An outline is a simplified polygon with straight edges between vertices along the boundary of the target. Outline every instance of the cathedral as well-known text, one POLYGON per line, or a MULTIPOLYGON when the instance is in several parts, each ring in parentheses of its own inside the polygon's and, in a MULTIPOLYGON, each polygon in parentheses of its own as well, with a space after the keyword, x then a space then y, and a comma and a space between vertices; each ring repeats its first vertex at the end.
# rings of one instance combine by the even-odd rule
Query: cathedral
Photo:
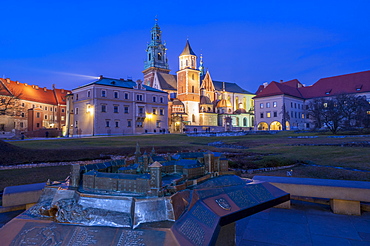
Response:
POLYGON ((151 30, 151 40, 146 49, 146 59, 143 72, 145 85, 164 91, 168 93, 168 125, 171 132, 176 133, 186 130, 195 131, 224 131, 247 130, 254 128, 254 104, 252 99, 254 94, 243 89, 234 83, 213 80, 209 71, 205 71, 202 54, 198 65, 198 57, 192 49, 189 40, 187 40, 184 48, 179 57, 179 70, 174 74, 170 74, 168 62, 166 45, 162 41, 162 32, 156 20, 155 24, 151 30))

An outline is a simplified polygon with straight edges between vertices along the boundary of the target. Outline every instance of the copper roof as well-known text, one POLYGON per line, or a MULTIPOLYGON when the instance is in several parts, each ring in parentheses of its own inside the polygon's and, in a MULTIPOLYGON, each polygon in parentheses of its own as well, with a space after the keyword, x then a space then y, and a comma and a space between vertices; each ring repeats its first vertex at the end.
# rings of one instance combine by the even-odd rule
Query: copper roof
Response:
POLYGON ((12 81, 9 79, 0 79, 2 86, 5 86, 6 90, 0 90, 0 94, 10 96, 10 94, 19 98, 19 99, 48 104, 57 105, 59 104, 66 105, 65 96, 72 92, 61 89, 54 89, 50 90, 45 87, 40 87, 36 85, 30 85, 25 83, 21 83, 17 81, 12 81))

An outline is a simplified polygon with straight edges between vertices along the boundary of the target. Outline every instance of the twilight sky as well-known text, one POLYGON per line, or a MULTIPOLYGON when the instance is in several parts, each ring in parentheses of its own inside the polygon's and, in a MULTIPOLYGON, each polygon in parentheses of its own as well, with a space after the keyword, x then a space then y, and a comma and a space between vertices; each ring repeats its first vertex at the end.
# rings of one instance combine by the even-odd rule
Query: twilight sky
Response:
POLYGON ((237 83, 245 89, 254 93, 259 85, 265 82, 296 79, 307 85, 311 85, 320 78, 368 70, 370 69, 370 0, 347 0, 255 1, 246 0, 242 1, 164 1, 74 0, 52 1, 40 0, 36 1, 21 0, 17 1, 2 1, 0 21, 0 76, 25 83, 51 88, 54 83, 57 88, 72 89, 95 80, 93 77, 85 77, 77 75, 97 76, 102 75, 107 77, 141 79, 144 62, 146 56, 145 49, 150 39, 150 32, 156 15, 167 45, 171 74, 178 70, 178 56, 183 50, 187 37, 196 55, 203 54, 204 66, 209 69, 212 79, 237 83))

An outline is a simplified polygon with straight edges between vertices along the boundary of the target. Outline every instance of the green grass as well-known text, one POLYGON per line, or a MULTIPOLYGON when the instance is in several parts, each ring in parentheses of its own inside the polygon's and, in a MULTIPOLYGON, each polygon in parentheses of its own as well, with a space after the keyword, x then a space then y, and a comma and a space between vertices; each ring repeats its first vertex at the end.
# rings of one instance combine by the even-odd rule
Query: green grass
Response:
MULTIPOLYGON (((122 155, 132 155, 135 150, 136 143, 139 142, 142 151, 150 152, 153 146, 158 153, 174 153, 178 151, 191 151, 206 150, 226 152, 230 158, 232 165, 246 168, 255 168, 288 165, 295 163, 313 163, 318 165, 353 168, 370 171, 370 160, 369 155, 370 147, 311 146, 293 146, 297 144, 319 144, 370 141, 370 137, 331 138, 315 133, 306 133, 300 134, 292 132, 281 132, 274 135, 251 135, 232 137, 188 137, 182 134, 104 137, 72 139, 30 140, 9 142, 9 151, 3 151, 0 147, 0 163, 7 165, 22 163, 53 161, 67 161, 99 158, 103 155, 117 154, 122 155), (220 149, 206 145, 215 141, 222 141, 228 144, 244 145, 248 149, 220 149), (306 139, 296 138, 289 138, 289 136, 301 136, 315 135, 319 137, 306 139), (13 150, 14 146, 20 147, 13 150)), ((39 168, 5 171, 0 171, 0 182, 3 186, 7 184, 12 185, 18 184, 43 182, 49 179, 64 179, 67 175, 67 167, 49 167, 51 171, 39 168), (54 172, 58 175, 57 177, 52 176, 54 172), (59 168, 65 171, 59 171, 59 168)), ((359 180, 365 180, 370 181, 370 173, 342 170, 326 167, 297 166, 294 170, 294 176, 301 177, 359 180)), ((267 173, 262 175, 286 175, 286 170, 267 173)))

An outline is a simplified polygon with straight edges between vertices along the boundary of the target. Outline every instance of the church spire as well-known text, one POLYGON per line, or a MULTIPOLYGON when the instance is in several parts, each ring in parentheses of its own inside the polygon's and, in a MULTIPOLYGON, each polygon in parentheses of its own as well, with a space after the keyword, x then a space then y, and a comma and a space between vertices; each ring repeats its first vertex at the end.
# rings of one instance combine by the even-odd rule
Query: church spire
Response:
POLYGON ((156 17, 155 22, 155 23, 151 30, 151 40, 147 47, 146 51, 147 53, 147 58, 145 62, 144 69, 147 69, 151 67, 158 68, 167 69, 169 68, 168 63, 165 44, 162 43, 162 32, 158 24, 158 20, 156 17))
POLYGON ((186 44, 182 52, 179 57, 180 63, 180 70, 187 69, 191 69, 195 70, 197 69, 196 64, 197 63, 196 59, 197 59, 196 55, 192 49, 190 45, 189 40, 188 41, 187 39, 186 44))
POLYGON ((203 57, 201 53, 200 58, 200 67, 199 65, 200 76, 204 76, 205 74, 205 69, 203 63, 203 57))

